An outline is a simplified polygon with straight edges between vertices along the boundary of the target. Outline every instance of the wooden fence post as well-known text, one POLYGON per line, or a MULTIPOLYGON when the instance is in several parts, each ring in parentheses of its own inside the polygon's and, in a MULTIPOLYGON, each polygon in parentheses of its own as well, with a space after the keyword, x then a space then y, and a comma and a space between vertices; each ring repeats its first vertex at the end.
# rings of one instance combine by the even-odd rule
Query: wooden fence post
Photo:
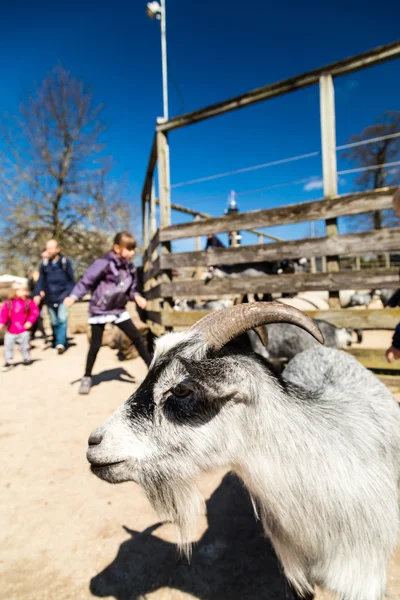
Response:
POLYGON ((156 204, 155 191, 154 180, 153 180, 151 189, 150 204, 150 239, 152 239, 155 234, 157 229, 156 220, 156 204))
POLYGON ((144 251, 146 250, 149 244, 150 239, 149 236, 149 205, 148 198, 145 198, 143 204, 143 213, 142 217, 143 221, 143 245, 144 251))
MULTIPOLYGON (((169 150, 167 134, 158 130, 157 135, 158 170, 159 188, 160 224, 161 228, 171 225, 171 210, 170 187, 170 171, 169 150)), ((165 297, 163 300, 163 310, 168 311, 172 310, 174 303, 173 297, 165 297)), ((171 241, 161 243, 161 253, 165 255, 171 253, 171 241)), ((168 281, 172 281, 172 270, 168 270, 161 276, 161 280, 168 281)), ((171 330, 171 327, 166 327, 165 331, 171 330)))
MULTIPOLYGON (((199 236, 195 237, 195 251, 197 252, 201 251, 201 238, 202 237, 199 236)), ((195 270, 195 278, 197 279, 201 279, 201 268, 197 266, 195 270)), ((196 215, 194 218, 195 222, 200 220, 200 216, 196 215)))
MULTIPOLYGON (((330 198, 338 195, 337 178, 336 141, 335 114, 334 88, 331 74, 325 74, 320 77, 320 111, 321 131, 323 174, 324 198, 330 198)), ((326 236, 337 236, 338 232, 337 218, 326 219, 326 236)), ((339 271, 339 259, 336 255, 327 257, 327 272, 335 272, 339 271)), ((340 303, 339 292, 334 291, 329 293, 329 302, 330 308, 340 308, 340 303)))
MULTIPOLYGON (((152 181, 149 204, 149 240, 152 240, 155 234, 157 229, 156 220, 156 211, 154 179, 152 181)), ((149 263, 153 264, 156 259, 158 254, 158 250, 156 249, 149 258, 149 260, 145 263, 144 268, 144 272, 149 271, 149 263)), ((159 308, 158 301, 156 300, 148 300, 148 311, 157 310, 159 308)), ((147 291, 153 287, 157 284, 156 278, 152 278, 146 282, 144 288, 147 291)), ((147 251, 148 244, 146 244, 145 248, 147 251)))

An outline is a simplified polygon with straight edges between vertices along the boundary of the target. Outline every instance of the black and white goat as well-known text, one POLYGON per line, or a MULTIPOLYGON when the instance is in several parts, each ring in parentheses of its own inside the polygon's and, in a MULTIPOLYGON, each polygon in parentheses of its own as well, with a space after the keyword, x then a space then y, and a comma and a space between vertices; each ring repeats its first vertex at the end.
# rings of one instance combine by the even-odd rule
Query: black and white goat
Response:
POLYGON ((169 334, 158 340, 155 355, 146 379, 127 401, 100 427, 91 434, 87 456, 94 474, 109 482, 136 481, 142 486, 152 504, 162 517, 177 524, 183 548, 190 548, 191 526, 202 504, 194 481, 197 476, 218 467, 228 467, 240 476, 250 492, 265 529, 293 586, 301 593, 312 593, 315 584, 334 592, 340 600, 381 600, 386 590, 386 564, 396 545, 399 527, 398 486, 400 467, 400 413, 397 403, 386 387, 351 356, 334 349, 317 347, 298 354, 289 364, 282 377, 275 376, 262 358, 231 342, 247 331, 272 322, 287 322, 300 326, 322 343, 323 339, 317 325, 297 309, 277 303, 255 303, 235 306, 206 316, 185 332, 169 334))

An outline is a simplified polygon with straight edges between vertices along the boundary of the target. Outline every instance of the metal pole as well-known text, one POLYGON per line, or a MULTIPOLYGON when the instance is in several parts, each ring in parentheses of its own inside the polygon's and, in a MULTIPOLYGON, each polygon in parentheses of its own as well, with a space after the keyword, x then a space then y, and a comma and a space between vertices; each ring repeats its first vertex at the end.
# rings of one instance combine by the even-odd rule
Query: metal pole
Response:
POLYGON ((167 56, 166 33, 166 11, 165 0, 160 0, 161 10, 161 38, 162 60, 162 68, 163 90, 163 104, 164 120, 168 121, 169 116, 168 107, 168 91, 167 68, 167 56))

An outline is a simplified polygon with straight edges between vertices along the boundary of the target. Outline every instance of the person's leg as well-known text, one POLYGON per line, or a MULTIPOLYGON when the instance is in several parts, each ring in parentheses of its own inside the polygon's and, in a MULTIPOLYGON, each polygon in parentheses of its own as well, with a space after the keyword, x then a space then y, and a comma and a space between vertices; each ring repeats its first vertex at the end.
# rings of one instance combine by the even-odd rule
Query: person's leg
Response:
POLYGON ((90 345, 87 357, 85 372, 85 377, 91 377, 93 367, 98 353, 101 346, 102 338, 103 333, 105 326, 104 324, 95 324, 91 326, 91 336, 90 345))
POLYGON ((30 330, 30 339, 33 340, 34 340, 36 333, 38 329, 39 321, 39 317, 33 324, 30 330))
POLYGON ((57 319, 55 329, 55 342, 56 348, 61 346, 65 349, 67 342, 67 320, 68 314, 66 306, 64 304, 60 304, 57 308, 57 319))
POLYGON ((91 375, 94 364, 99 350, 101 346, 103 332, 106 324, 92 324, 91 327, 91 336, 90 345, 87 357, 85 373, 81 381, 78 393, 82 395, 86 395, 89 394, 92 384, 92 380, 91 375))
POLYGON ((30 362, 30 333, 31 332, 27 331, 21 334, 20 333, 19 339, 20 349, 24 362, 30 362))
POLYGON ((46 331, 44 325, 43 311, 41 311, 38 321, 39 321, 38 328, 38 329, 42 334, 43 338, 46 338, 47 336, 46 331))
POLYGON ((52 344, 54 348, 56 344, 56 327, 58 322, 56 308, 53 307, 48 305, 47 307, 51 324, 53 335, 53 340, 52 344))
POLYGON ((142 336, 138 329, 136 328, 131 319, 121 322, 116 324, 122 332, 126 334, 129 339, 130 339, 137 349, 139 354, 148 367, 150 365, 152 358, 146 347, 145 343, 143 341, 142 336))
POLYGON ((4 356, 6 365, 11 363, 13 358, 13 354, 16 337, 14 334, 11 334, 8 332, 5 333, 4 342, 4 356))

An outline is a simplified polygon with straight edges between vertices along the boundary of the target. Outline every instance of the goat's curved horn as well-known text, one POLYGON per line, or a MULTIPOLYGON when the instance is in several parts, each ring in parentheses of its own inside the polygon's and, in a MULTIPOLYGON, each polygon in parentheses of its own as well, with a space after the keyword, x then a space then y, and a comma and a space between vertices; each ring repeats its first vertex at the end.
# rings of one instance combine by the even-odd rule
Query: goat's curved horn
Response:
POLYGON ((293 307, 275 302, 260 302, 256 303, 236 305, 229 308, 217 311, 205 316, 192 326, 188 331, 201 333, 205 337, 207 344, 215 350, 219 350, 229 342, 249 330, 271 323, 282 322, 296 325, 308 332, 320 343, 324 344, 324 338, 319 328, 314 321, 299 310, 293 307))

